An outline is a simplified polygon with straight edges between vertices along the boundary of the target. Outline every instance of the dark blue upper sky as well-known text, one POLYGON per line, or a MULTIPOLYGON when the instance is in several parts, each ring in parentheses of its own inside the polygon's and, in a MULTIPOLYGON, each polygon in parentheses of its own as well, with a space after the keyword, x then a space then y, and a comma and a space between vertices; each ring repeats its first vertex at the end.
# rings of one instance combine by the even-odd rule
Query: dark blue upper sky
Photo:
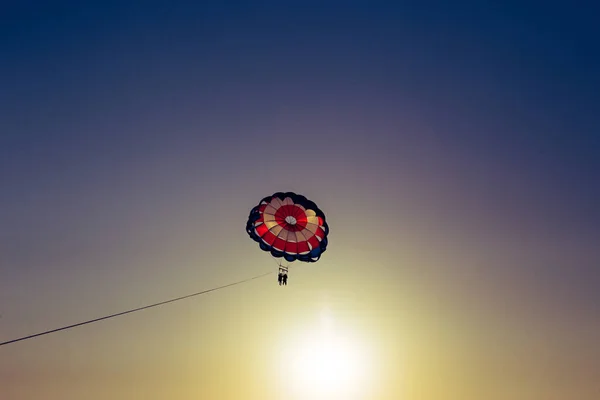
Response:
POLYGON ((550 207, 565 215, 564 225, 597 233, 599 121, 600 94, 597 8, 554 3, 508 2, 467 4, 445 3, 394 4, 387 2, 313 2, 297 4, 282 2, 201 3, 193 6, 170 2, 54 2, 22 2, 3 8, 0 41, 2 49, 0 107, 1 116, 0 177, 9 197, 28 179, 76 179, 88 168, 108 173, 129 157, 132 146, 151 152, 170 145, 176 148, 201 140, 202 132, 182 133, 186 121, 215 115, 247 125, 253 114, 281 112, 290 107, 324 108, 344 98, 358 106, 371 102, 374 113, 413 115, 437 128, 430 139, 443 156, 453 154, 465 178, 484 182, 480 174, 500 173, 540 185, 550 207))
MULTIPOLYGON (((200 131, 183 133, 185 123, 212 115, 249 125, 254 115, 279 113, 294 107, 324 108, 344 98, 356 107, 370 103, 374 113, 411 115, 436 127, 428 141, 441 152, 435 157, 451 157, 465 179, 484 186, 494 174, 540 186, 546 204, 566 228, 597 234, 599 119, 600 96, 597 6, 530 2, 466 3, 314 2, 201 2, 195 5, 173 2, 23 2, 3 7, 0 40, 2 50, 0 106, 1 114, 0 178, 7 194, 4 201, 19 201, 25 181, 53 179, 64 181, 82 179, 88 169, 105 175, 129 160, 132 148, 150 152, 173 146, 173 152, 210 136, 200 131)), ((495 198, 502 195, 489 186, 482 190, 495 198)))

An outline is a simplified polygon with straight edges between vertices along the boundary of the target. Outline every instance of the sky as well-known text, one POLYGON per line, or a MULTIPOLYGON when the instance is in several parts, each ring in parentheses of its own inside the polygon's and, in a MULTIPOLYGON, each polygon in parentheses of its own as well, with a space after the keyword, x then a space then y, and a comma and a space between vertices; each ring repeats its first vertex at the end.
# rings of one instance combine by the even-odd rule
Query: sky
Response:
POLYGON ((334 330, 339 343, 349 343, 343 356, 361 353, 354 374, 325 399, 490 400, 588 400, 600 397, 600 211, 600 30, 597 23, 598 5, 551 2, 414 2, 338 1, 136 2, 24 1, 0 7, 0 342, 241 280, 273 270, 273 275, 184 301, 0 347, 0 399, 317 399, 316 386, 297 367, 298 353, 323 339, 317 332, 334 330), (293 264, 287 288, 277 286, 274 263, 244 231, 249 212, 262 198, 282 190, 303 194, 324 210, 330 229, 328 249, 316 264, 293 264))

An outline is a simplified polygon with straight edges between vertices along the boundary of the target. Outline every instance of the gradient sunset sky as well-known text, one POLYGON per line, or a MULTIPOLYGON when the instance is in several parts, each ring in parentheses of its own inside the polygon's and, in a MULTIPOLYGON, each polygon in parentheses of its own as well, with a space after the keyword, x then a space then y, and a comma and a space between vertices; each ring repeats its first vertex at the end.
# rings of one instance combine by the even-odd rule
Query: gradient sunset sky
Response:
POLYGON ((0 400, 317 399, 299 387, 290 354, 326 321, 364 353, 362 377, 328 400, 590 400, 600 398, 600 193, 600 7, 573 3, 514 1, 490 2, 262 1, 140 2, 24 1, 0 7, 0 342, 221 285, 277 269, 275 264, 244 231, 248 212, 264 197, 279 191, 295 191, 318 203, 330 225, 329 247, 317 264, 294 265, 287 288, 278 287, 274 275, 203 296, 82 327, 0 347, 0 400))

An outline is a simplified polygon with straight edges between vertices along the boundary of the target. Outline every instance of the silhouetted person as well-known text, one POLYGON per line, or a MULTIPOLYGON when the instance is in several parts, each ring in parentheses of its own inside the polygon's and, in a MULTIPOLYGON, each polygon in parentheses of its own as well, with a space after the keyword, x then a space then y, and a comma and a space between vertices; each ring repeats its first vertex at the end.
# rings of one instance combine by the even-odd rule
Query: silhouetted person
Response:
POLYGON ((283 280, 283 276, 282 272, 279 272, 278 277, 278 281, 279 285, 281 285, 283 280))
POLYGON ((287 273, 284 273, 282 278, 284 286, 285 285, 287 285, 287 277, 288 279, 287 273))

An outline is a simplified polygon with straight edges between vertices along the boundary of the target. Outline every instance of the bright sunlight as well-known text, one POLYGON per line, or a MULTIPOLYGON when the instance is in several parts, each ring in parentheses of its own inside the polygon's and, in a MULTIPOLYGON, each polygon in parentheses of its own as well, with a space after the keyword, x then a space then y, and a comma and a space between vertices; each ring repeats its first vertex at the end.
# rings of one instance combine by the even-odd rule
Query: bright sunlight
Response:
POLYGON ((286 398, 299 399, 340 399, 349 400, 362 398, 368 390, 368 379, 371 373, 371 364, 365 347, 346 333, 336 330, 332 318, 326 313, 322 314, 319 328, 288 341, 281 364, 283 376, 286 382, 286 398))

